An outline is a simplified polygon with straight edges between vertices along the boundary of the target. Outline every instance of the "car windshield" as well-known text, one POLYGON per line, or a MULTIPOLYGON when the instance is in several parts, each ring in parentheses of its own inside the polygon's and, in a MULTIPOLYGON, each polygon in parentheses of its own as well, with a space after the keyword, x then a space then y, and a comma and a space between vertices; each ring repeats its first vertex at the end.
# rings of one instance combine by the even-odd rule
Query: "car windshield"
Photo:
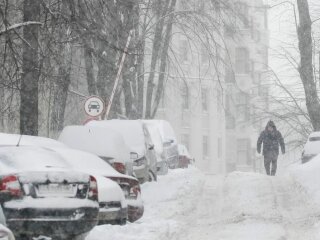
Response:
POLYGON ((318 137, 310 137, 309 140, 311 142, 320 141, 320 136, 318 137))

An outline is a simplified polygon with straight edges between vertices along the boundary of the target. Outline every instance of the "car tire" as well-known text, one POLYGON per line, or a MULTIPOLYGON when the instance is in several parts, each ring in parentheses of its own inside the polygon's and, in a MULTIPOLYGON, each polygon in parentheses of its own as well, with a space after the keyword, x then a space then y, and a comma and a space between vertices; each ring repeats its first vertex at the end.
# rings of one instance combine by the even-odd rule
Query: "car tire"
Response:
POLYGON ((148 175, 149 177, 148 181, 150 182, 157 181, 157 176, 151 171, 150 170, 148 175))
POLYGON ((64 239, 66 240, 85 240, 89 233, 83 233, 83 234, 75 236, 71 236, 64 239))

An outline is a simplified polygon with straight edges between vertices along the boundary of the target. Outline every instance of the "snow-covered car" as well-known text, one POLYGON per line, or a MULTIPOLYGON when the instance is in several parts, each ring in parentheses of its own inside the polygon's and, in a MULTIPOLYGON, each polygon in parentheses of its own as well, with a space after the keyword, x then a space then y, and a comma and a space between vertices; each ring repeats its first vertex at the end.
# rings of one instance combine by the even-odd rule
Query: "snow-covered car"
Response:
POLYGON ((118 172, 107 163, 97 156, 88 152, 84 152, 79 150, 59 148, 56 148, 55 151, 65 158, 69 165, 75 170, 88 173, 94 176, 100 176, 97 180, 99 189, 100 191, 99 183, 102 183, 101 176, 114 181, 122 188, 122 192, 116 191, 115 189, 108 193, 108 189, 104 190, 107 196, 99 196, 100 208, 100 216, 103 216, 103 210, 106 218, 110 218, 115 217, 114 221, 121 224, 126 222, 125 221, 126 216, 124 214, 127 206, 128 214, 128 219, 131 223, 142 217, 144 210, 143 203, 141 197, 141 192, 140 185, 137 179, 128 175, 125 175, 118 172), (106 214, 108 210, 114 213, 110 215, 106 214), (123 201, 123 194, 126 202, 123 201))
MULTIPOLYGON (((0 240, 15 240, 15 238, 12 232, 9 228, 6 227, 6 221, 1 205, 0 208, 0 240)), ((0 202, 1 202, 6 199, 7 199, 8 195, 6 194, 8 193, 0 192, 0 202)))
POLYGON ((310 134, 306 143, 303 150, 301 159, 302 163, 305 163, 309 161, 319 154, 320 154, 320 132, 314 132, 310 134))
POLYGON ((72 169, 82 172, 85 172, 91 174, 96 178, 98 186, 99 215, 99 224, 125 224, 127 220, 128 214, 127 203, 125 199, 124 193, 118 184, 112 180, 106 177, 106 171, 103 171, 103 169, 111 169, 111 172, 117 172, 110 166, 98 157, 92 154, 78 150, 62 148, 56 148, 51 150, 53 150, 62 156, 68 163, 72 169), (96 170, 101 168, 104 175, 100 175, 101 172, 96 170))
POLYGON ((151 124, 154 124, 159 130, 162 141, 164 151, 163 153, 167 162, 169 166, 169 168, 177 168, 178 166, 178 145, 175 133, 171 125, 168 121, 162 120, 143 120, 143 122, 151 124))
POLYGON ((136 176, 142 184, 147 181, 155 181, 157 178, 157 158, 151 138, 149 133, 142 121, 138 120, 106 120, 102 121, 90 121, 87 125, 91 126, 112 128, 114 130, 120 133, 132 152, 134 152, 136 156, 132 155, 131 158, 133 161, 133 170, 136 176))
POLYGON ((98 197, 98 191, 96 179, 91 175, 70 170, 66 161, 58 154, 50 150, 31 146, 2 146, 0 149, 0 193, 7 193, 7 198, 1 202, 8 227, 12 230, 17 238, 23 237, 28 238, 41 236, 48 236, 61 239, 77 239, 90 231, 97 224, 99 207, 97 199, 98 197))
POLYGON ((178 168, 188 168, 188 165, 191 164, 192 160, 192 159, 186 147, 187 146, 185 146, 181 144, 179 144, 178 147, 179 155, 178 168))
POLYGON ((97 127, 87 126, 68 126, 64 128, 59 137, 59 141, 72 148, 92 153, 98 156, 109 163, 119 172, 124 174, 133 175, 133 165, 131 159, 130 150, 123 139, 122 135, 112 129, 108 128, 97 127))
POLYGON ((164 151, 162 140, 159 130, 157 126, 154 122, 150 121, 145 121, 144 124, 148 130, 149 133, 152 141, 155 147, 154 148, 156 153, 157 159, 157 174, 160 175, 164 175, 168 173, 168 164, 165 156, 164 151))

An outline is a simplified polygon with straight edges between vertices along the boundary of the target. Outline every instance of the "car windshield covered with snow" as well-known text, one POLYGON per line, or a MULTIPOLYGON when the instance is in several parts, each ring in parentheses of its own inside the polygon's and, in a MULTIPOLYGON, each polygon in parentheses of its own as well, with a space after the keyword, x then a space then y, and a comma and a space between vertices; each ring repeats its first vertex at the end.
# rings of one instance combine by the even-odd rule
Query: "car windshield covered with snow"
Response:
POLYGON ((320 153, 320 132, 315 132, 311 133, 304 147, 301 160, 302 160, 302 163, 305 163, 311 160, 320 153))

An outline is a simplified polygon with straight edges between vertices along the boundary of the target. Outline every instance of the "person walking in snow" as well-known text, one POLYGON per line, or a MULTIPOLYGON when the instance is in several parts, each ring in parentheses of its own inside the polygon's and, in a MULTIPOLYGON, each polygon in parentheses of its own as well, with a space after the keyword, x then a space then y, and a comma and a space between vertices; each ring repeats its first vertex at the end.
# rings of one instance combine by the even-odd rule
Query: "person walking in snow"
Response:
POLYGON ((281 134, 277 129, 273 121, 270 120, 267 124, 266 128, 265 129, 260 135, 257 142, 257 150, 260 155, 261 151, 262 143, 263 145, 263 149, 264 163, 267 175, 275 176, 277 168, 277 161, 279 153, 279 145, 281 148, 282 154, 285 154, 285 145, 284 140, 281 134))

